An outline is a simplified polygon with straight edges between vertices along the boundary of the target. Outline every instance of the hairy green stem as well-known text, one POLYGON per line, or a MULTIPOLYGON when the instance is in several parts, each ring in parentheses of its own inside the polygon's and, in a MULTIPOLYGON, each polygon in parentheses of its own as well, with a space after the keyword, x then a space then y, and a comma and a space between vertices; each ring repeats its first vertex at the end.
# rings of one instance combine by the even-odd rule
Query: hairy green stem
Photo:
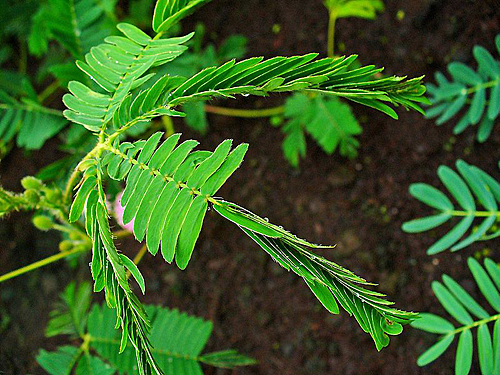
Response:
POLYGON ((39 261, 33 263, 29 265, 10 272, 0 276, 0 283, 13 278, 34 270, 45 266, 72 255, 82 252, 87 251, 87 249, 76 248, 69 251, 59 253, 39 261))
POLYGON ((285 110, 285 106, 280 106, 272 108, 260 109, 237 109, 229 108, 207 105, 205 105, 205 111, 209 113, 227 116, 245 118, 256 118, 277 116, 283 114, 285 110))

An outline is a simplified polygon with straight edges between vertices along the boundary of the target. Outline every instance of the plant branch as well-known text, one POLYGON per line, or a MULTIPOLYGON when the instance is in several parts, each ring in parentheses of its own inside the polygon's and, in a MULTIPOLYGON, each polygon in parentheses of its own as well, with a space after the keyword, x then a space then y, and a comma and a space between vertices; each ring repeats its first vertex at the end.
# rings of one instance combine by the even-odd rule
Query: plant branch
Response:
POLYGON ((26 273, 45 266, 72 255, 82 252, 87 251, 87 249, 75 248, 69 251, 59 253, 39 261, 33 263, 29 265, 7 273, 1 276, 0 277, 0 283, 24 274, 26 273))
POLYGON ((453 216, 457 216, 462 217, 467 216, 484 217, 488 217, 495 216, 500 217, 500 211, 466 211, 456 210, 452 210, 450 211, 444 211, 443 213, 449 214, 453 216))
POLYGON ((205 105, 205 112, 209 113, 227 116, 245 118, 253 118, 270 117, 280 115, 284 113, 285 108, 284 106, 280 106, 272 108, 260 109, 237 109, 229 108, 207 105, 205 105))
POLYGON ((328 29, 328 45, 327 49, 328 57, 334 57, 335 43, 335 31, 337 16, 337 12, 332 10, 330 13, 328 29))
POLYGON ((500 319, 500 314, 498 314, 475 322, 469 325, 463 326, 459 328, 458 328, 451 332, 445 335, 444 336, 444 337, 449 336, 453 336, 463 331, 472 329, 481 325, 487 324, 489 323, 500 319))
POLYGON ((42 103, 56 91, 60 86, 60 82, 56 80, 56 81, 53 82, 42 91, 38 96, 38 100, 41 104, 42 103))

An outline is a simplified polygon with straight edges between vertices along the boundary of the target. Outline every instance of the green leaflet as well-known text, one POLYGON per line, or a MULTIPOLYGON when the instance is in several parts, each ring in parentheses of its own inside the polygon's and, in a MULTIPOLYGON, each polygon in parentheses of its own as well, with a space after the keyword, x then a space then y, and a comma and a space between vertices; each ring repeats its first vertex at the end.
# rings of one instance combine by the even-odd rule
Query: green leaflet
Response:
POLYGON ((145 294, 145 282, 143 277, 139 270, 133 261, 123 254, 119 254, 121 260, 125 267, 126 268, 130 271, 132 275, 139 285, 143 294, 145 294))
MULTIPOLYGON (((453 62, 448 65, 448 71, 451 76, 451 82, 441 73, 436 74, 437 85, 431 84, 427 85, 432 105, 427 114, 428 118, 439 116, 436 122, 438 126, 457 116, 459 120, 453 130, 455 134, 461 133, 470 126, 478 124, 477 138, 478 142, 485 142, 490 136, 494 123, 500 112, 500 74, 499 61, 494 58, 491 53, 481 46, 474 46, 473 54, 478 66, 477 72, 463 63, 453 62), (467 104, 470 103, 467 111, 461 111, 467 104)), ((495 39, 500 41, 500 34, 495 39)))
MULTIPOLYGON (((425 366, 438 358, 444 353, 454 340, 456 336, 459 336, 455 362, 455 373, 463 375, 479 372, 473 369, 472 360, 474 349, 473 331, 477 328, 477 349, 481 374, 494 374, 499 367, 498 345, 500 345, 499 324, 498 316, 489 313, 464 290, 460 285, 447 275, 443 275, 444 285, 438 282, 433 282, 433 289, 440 302, 448 313, 462 324, 457 329, 448 321, 433 314, 422 313, 420 318, 410 324, 415 328, 442 335, 438 342, 422 354, 417 361, 419 366, 425 366), (488 325, 494 323, 493 338, 490 332, 488 325), (477 321, 472 319, 467 310, 477 317, 477 321)), ((496 279, 499 271, 498 267, 491 259, 486 259, 483 267, 474 258, 468 258, 468 265, 483 296, 490 304, 497 299, 498 291, 497 286, 492 283, 490 277, 496 279)))
POLYGON ((76 196, 71 207, 69 218, 72 223, 79 219, 82 214, 88 197, 91 191, 95 188, 97 184, 97 179, 93 176, 88 177, 83 183, 76 196))
POLYGON ((185 269, 190 259, 194 249, 195 244, 201 230, 204 218, 208 208, 208 204, 204 197, 198 195, 194 200, 188 211, 185 221, 182 226, 177 244, 176 253, 176 263, 180 269, 185 269))
POLYGON ((430 230, 439 226, 453 219, 458 221, 451 230, 428 249, 428 254, 435 254, 448 249, 455 251, 462 249, 477 241, 496 237, 497 233, 493 229, 499 215, 498 206, 500 199, 500 186, 498 182, 485 172, 474 166, 468 164, 460 159, 455 163, 459 173, 454 172, 450 167, 442 166, 437 170, 440 180, 457 203, 459 207, 455 207, 454 203, 441 191, 429 185, 420 183, 410 185, 410 194, 422 202, 436 210, 436 214, 404 223, 402 228, 405 232, 414 233, 430 230), (478 220, 478 226, 471 231, 472 224, 478 220), (470 232, 466 237, 462 238, 466 233, 470 232))
POLYGON ((158 0, 155 7, 152 26, 154 31, 159 32, 163 32, 169 29, 173 25, 177 23, 182 19, 191 14, 200 7, 212 0, 158 0))
POLYGON ((247 216, 233 210, 226 206, 222 205, 215 205, 214 208, 217 212, 227 219, 233 222, 239 226, 246 228, 254 232, 270 237, 278 238, 284 235, 271 227, 260 222, 256 222, 247 216))
POLYGON ((438 358, 446 351, 453 341, 454 337, 452 336, 446 336, 431 347, 418 358, 417 363, 420 366, 424 366, 432 362, 438 358))
POLYGON ((458 375, 467 375, 470 370, 472 365, 473 347, 473 338, 472 333, 468 330, 464 330, 460 335, 457 348, 455 366, 455 373, 458 375))

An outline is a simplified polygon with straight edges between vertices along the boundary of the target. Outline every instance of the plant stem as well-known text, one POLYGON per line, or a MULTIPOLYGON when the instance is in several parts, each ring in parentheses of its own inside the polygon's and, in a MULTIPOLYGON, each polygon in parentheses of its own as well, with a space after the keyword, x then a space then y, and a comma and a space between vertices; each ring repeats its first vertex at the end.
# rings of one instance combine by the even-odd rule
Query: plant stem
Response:
POLYGON ((66 185, 63 197, 63 202, 69 204, 73 188, 76 184, 81 172, 79 168, 80 164, 85 161, 91 158, 100 151, 102 147, 102 143, 98 143, 80 162, 78 166, 74 170, 71 175, 66 185))
POLYGON ((58 81, 54 81, 41 92, 38 96, 38 100, 41 104, 42 103, 60 87, 60 82, 58 81))
POLYGON ((0 283, 5 281, 16 277, 39 268, 43 267, 59 260, 80 252, 87 251, 76 247, 75 249, 68 251, 59 253, 39 261, 33 263, 29 265, 10 272, 0 276, 0 283))
POLYGON ((466 91, 466 95, 469 95, 481 89, 491 88, 500 84, 500 79, 495 79, 497 80, 494 80, 479 84, 474 86, 470 88, 466 91))
POLYGON ((127 230, 118 230, 120 231, 113 232, 113 237, 117 239, 124 238, 128 237, 129 236, 133 233, 127 230))
POLYGON ((331 11, 330 13, 328 29, 328 50, 327 48, 328 57, 334 57, 335 45, 335 29, 337 17, 337 12, 335 11, 331 11))
POLYGON ((445 335, 445 336, 454 335, 463 331, 472 329, 481 325, 487 324, 489 323, 500 319, 500 314, 498 314, 488 318, 477 321, 469 325, 464 326, 457 329, 445 335))
POLYGON ((219 107, 217 106, 205 105, 205 111, 210 113, 227 116, 245 118, 253 118, 270 117, 280 115, 284 113, 285 108, 284 106, 280 106, 272 108, 262 109, 238 109, 219 107))
POLYGON ((453 216, 458 216, 462 217, 466 216, 485 217, 495 216, 500 217, 500 211, 468 211, 452 210, 450 211, 444 211, 444 213, 447 213, 453 216))
POLYGON ((141 248, 140 250, 134 258, 133 261, 137 266, 142 259, 146 253, 147 251, 147 246, 145 243, 141 248))

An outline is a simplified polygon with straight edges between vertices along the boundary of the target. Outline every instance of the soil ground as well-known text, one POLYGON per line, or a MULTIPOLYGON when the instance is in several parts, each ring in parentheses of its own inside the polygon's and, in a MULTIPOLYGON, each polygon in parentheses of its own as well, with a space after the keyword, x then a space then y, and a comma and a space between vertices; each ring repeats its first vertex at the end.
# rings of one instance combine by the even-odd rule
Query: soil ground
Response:
MULTIPOLYGON (((312 242, 338 244, 336 249, 325 251, 324 255, 372 281, 380 281, 380 288, 403 309, 443 313, 431 291, 430 283, 446 272, 477 296, 464 259, 487 248, 494 259, 499 262, 498 240, 472 246, 457 253, 446 252, 434 257, 427 256, 425 251, 444 231, 418 235, 404 234, 400 228, 404 221, 431 213, 428 209, 409 196, 408 188, 411 183, 423 181, 440 187, 435 171, 440 164, 452 166, 459 157, 500 178, 496 164, 500 157, 500 133, 497 128, 485 145, 475 142, 475 128, 456 137, 452 136, 453 122, 439 128, 418 114, 400 111, 400 121, 395 121, 373 110, 353 105, 356 116, 363 121, 360 155, 354 160, 325 155, 314 142, 308 142, 307 158, 301 162, 300 172, 290 168, 283 159, 280 147, 283 135, 266 120, 248 120, 210 116, 210 130, 206 136, 197 135, 178 122, 175 129, 200 140, 202 149, 211 149, 226 137, 251 145, 246 161, 219 194, 265 217, 312 242)), ((236 227, 210 211, 189 268, 182 272, 158 259, 147 256, 140 265, 149 287, 144 302, 167 305, 214 321, 214 332, 206 351, 235 348, 256 358, 258 365, 233 371, 206 369, 206 374, 268 375, 342 374, 346 375, 453 374, 454 349, 433 365, 421 369, 415 364, 418 356, 435 338, 407 327, 402 335, 392 338, 389 347, 378 353, 372 341, 346 313, 334 317, 321 307, 302 280, 280 268, 236 227)), ((386 67, 386 73, 413 76, 425 75, 432 82, 434 72, 445 69, 448 62, 458 60, 474 65, 470 52, 475 43, 494 51, 494 36, 500 32, 500 2, 493 0, 472 1, 454 0, 386 1, 386 11, 374 21, 343 19, 337 23, 337 53, 358 53, 363 62, 386 67)), ((327 14, 320 0, 297 1, 283 0, 215 0, 184 23, 185 30, 189 30, 200 20, 217 41, 237 32, 248 37, 250 54, 268 56, 299 54, 315 51, 326 54, 327 14), (278 35, 271 32, 275 23, 282 27, 278 35)), ((4 284, 0 289, 0 369, 17 374, 42 374, 33 359, 39 348, 53 349, 59 341, 42 337, 51 306, 72 275, 88 280, 86 266, 76 270, 61 262, 4 284)), ((56 247, 52 235, 32 230, 28 214, 14 214, 0 224, 0 272, 5 272, 52 254, 56 247)), ((13 152, 1 165, 2 184, 7 188, 20 189, 17 180, 58 157, 53 141, 43 152, 26 155, 19 151, 13 152)), ((267 107, 283 102, 280 96, 266 100, 247 99, 219 104, 246 108, 267 107)), ((133 255, 140 245, 126 240, 120 248, 133 255)))

